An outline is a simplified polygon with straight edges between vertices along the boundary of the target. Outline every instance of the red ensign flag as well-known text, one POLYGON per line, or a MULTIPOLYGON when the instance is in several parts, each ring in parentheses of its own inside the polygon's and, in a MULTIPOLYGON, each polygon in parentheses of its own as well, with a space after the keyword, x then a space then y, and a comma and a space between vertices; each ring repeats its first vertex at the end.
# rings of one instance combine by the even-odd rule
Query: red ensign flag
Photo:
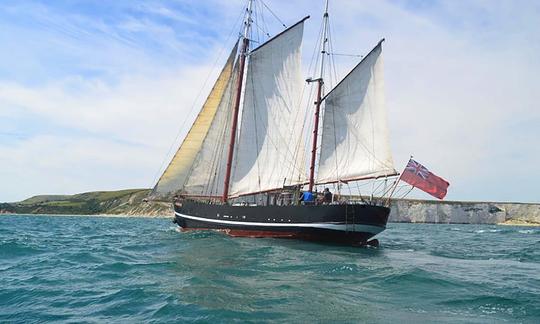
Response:
POLYGON ((435 175, 426 168, 419 163, 411 159, 410 159, 407 165, 400 178, 400 179, 417 188, 437 198, 442 199, 446 196, 449 183, 445 180, 435 175))

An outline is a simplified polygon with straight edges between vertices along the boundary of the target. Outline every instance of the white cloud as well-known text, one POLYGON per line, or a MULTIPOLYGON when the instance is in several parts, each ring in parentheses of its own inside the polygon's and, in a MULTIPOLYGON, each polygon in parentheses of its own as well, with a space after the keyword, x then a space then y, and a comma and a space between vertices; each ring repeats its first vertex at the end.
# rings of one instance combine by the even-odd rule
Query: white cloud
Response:
POLYGON ((155 156, 162 152, 154 147, 138 147, 115 143, 105 139, 83 138, 73 138, 44 135, 39 135, 28 140, 22 141, 13 146, 0 146, 1 155, 0 160, 2 167, 0 174, 4 188, 2 192, 2 201, 16 200, 31 195, 46 193, 69 193, 89 191, 138 187, 147 187, 152 180, 147 171, 151 166, 155 166, 155 156))
POLYGON ((0 83, 0 99, 4 107, 16 107, 24 113, 38 116, 46 122, 82 130, 93 133, 107 135, 114 139, 147 145, 160 145, 157 136, 161 138, 164 129, 171 129, 187 116, 184 115, 191 107, 210 69, 205 65, 194 68, 187 68, 179 72, 165 75, 157 75, 153 78, 140 76, 125 76, 112 85, 96 80, 74 78, 48 84, 46 87, 30 87, 17 84, 0 83))
MULTIPOLYGON (((181 129, 180 139, 196 114, 204 96, 196 97, 211 69, 208 64, 152 77, 134 76, 121 78, 118 83, 111 85, 100 81, 75 78, 52 83, 44 87, 30 87, 12 83, 0 83, 0 103, 3 113, 24 120, 25 116, 31 116, 52 128, 71 129, 63 136, 45 133, 11 143, 0 144, 0 164, 4 173, 1 177, 4 183, 13 183, 14 187, 4 187, 0 201, 21 199, 32 194, 47 193, 73 193, 88 190, 96 190, 132 187, 149 187, 166 154, 181 129)), ((19 125, 18 130, 26 133, 25 127, 35 127, 35 125, 19 125)))

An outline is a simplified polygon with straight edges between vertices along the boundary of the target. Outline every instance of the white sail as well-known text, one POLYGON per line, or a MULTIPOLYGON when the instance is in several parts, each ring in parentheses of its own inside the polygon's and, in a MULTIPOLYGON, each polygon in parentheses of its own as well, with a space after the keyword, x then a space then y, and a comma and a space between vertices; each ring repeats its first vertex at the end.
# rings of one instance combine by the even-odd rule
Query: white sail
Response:
POLYGON ((178 150, 156 185, 153 190, 153 194, 159 196, 167 196, 178 191, 183 187, 193 165, 195 159, 200 150, 204 140, 209 130, 227 86, 232 76, 233 67, 237 49, 237 44, 231 52, 227 61, 200 112, 178 150))
POLYGON ((236 148, 230 196, 238 196, 281 188, 285 185, 290 185, 305 182, 305 151, 303 147, 302 132, 305 115, 307 108, 300 104, 303 82, 301 71, 301 49, 304 19, 251 52, 246 79, 240 132, 236 148))
POLYGON ((372 178, 396 174, 389 143, 389 134, 384 96, 382 41, 324 98, 324 111, 321 148, 316 183, 325 183, 372 178))
POLYGON ((238 71, 238 65, 236 65, 232 75, 224 92, 216 113, 206 137, 196 158, 181 193, 197 196, 221 196, 223 193, 223 186, 225 175, 228 146, 230 139, 230 132, 232 121, 232 114, 236 90, 238 71))

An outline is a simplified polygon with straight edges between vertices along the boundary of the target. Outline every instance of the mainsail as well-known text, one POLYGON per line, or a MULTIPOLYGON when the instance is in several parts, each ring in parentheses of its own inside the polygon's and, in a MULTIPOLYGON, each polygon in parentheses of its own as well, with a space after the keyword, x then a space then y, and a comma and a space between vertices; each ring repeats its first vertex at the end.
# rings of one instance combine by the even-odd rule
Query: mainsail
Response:
POLYGON ((307 17, 249 53, 249 62, 246 79, 240 132, 236 149, 230 195, 233 197, 282 188, 286 185, 291 185, 305 182, 305 152, 302 137, 303 124, 307 107, 302 108, 300 104, 303 84, 301 69, 301 50, 304 22, 307 17))
POLYGON ((194 162, 203 144, 205 138, 216 115, 216 113, 226 91, 226 89, 232 78, 233 68, 235 58, 237 51, 237 45, 235 45, 229 56, 227 61, 195 121, 172 160, 154 188, 153 193, 160 196, 167 196, 177 191, 183 187, 192 168, 194 162))
POLYGON ((382 40, 324 99, 324 112, 322 132, 322 140, 316 184, 373 178, 392 175, 396 174, 389 143, 389 134, 384 97, 383 60, 382 54, 382 40))

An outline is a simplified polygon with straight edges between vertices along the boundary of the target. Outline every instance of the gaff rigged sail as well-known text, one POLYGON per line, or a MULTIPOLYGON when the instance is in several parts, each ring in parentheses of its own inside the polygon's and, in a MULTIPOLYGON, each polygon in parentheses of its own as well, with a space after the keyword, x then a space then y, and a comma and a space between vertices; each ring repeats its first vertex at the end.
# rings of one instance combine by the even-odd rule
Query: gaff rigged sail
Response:
POLYGON ((304 22, 305 18, 250 53, 248 69, 246 76, 241 126, 233 167, 233 173, 230 196, 238 196, 276 189, 306 181, 305 168, 305 151, 303 147, 302 133, 304 117, 307 109, 300 104, 303 85, 301 69, 301 50, 304 22))
POLYGON ((382 41, 324 98, 324 112, 321 149, 316 183, 326 183, 373 178, 397 174, 394 167, 389 141, 389 134, 384 96, 382 41))

